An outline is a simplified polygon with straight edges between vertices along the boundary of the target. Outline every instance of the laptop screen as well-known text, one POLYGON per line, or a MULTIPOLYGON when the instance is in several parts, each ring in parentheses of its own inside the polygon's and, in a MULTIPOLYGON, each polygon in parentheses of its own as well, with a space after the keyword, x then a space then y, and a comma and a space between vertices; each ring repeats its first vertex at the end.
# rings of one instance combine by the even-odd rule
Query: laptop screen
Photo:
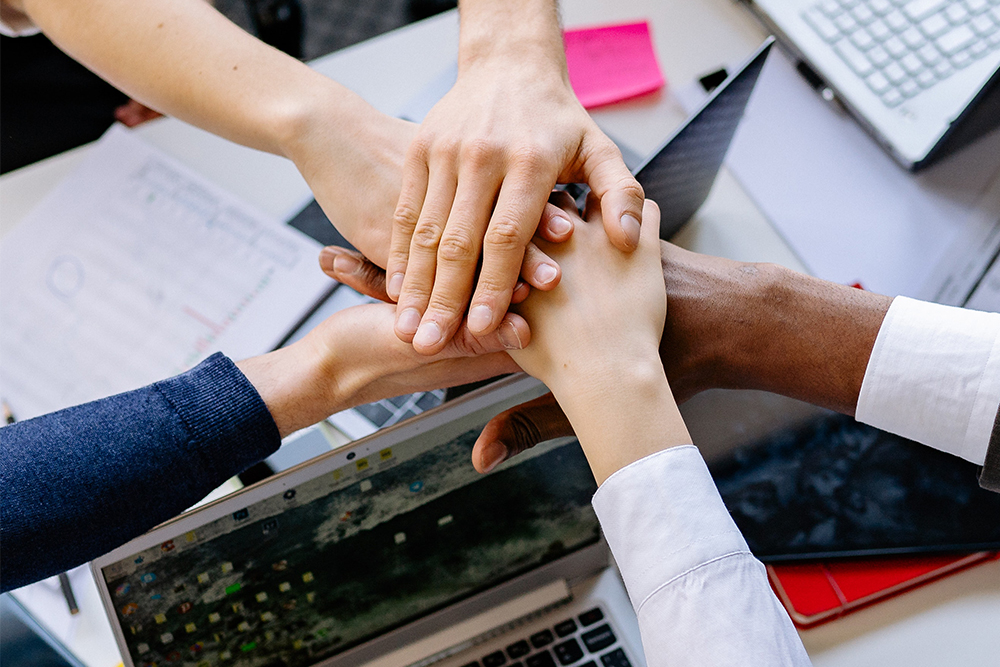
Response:
POLYGON ((589 501, 597 487, 578 443, 570 438, 547 443, 481 476, 471 467, 470 452, 480 430, 477 426, 452 438, 418 437, 363 456, 339 455, 340 467, 312 466, 326 471, 293 487, 275 485, 276 494, 249 504, 165 542, 131 554, 100 569, 132 660, 137 665, 280 665, 298 667, 310 665, 598 541, 600 528, 589 501))

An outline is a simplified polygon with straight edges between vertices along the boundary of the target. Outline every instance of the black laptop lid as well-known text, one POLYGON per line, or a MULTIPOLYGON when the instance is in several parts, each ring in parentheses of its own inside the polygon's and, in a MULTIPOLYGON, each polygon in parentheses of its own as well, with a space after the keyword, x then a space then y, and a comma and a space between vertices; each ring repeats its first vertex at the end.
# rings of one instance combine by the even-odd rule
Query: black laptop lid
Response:
POLYGON ((703 105, 634 172, 648 199, 655 201, 661 208, 660 237, 667 240, 688 221, 705 201, 713 185, 774 40, 772 36, 751 56, 743 66, 717 87, 703 105))

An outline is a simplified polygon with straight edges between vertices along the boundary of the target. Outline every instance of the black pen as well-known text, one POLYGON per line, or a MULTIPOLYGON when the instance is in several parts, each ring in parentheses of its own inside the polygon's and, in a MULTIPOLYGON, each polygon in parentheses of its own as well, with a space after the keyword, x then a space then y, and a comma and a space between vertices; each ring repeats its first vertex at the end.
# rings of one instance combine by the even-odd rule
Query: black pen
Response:
POLYGON ((60 586, 64 597, 68 605, 70 614, 74 615, 79 613, 79 608, 72 588, 67 573, 63 572, 58 575, 60 586))

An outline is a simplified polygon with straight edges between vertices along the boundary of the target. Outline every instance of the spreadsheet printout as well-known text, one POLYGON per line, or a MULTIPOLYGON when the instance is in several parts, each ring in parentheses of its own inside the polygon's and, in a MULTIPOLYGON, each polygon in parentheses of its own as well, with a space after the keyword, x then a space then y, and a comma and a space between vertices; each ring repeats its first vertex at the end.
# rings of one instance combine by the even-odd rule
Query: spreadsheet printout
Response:
POLYGON ((0 393, 20 420, 135 388, 187 370, 218 350, 237 360, 269 351, 333 284, 317 267, 318 244, 299 232, 266 217, 116 125, 96 145, 79 168, 57 186, 0 244, 0 355, 0 393))

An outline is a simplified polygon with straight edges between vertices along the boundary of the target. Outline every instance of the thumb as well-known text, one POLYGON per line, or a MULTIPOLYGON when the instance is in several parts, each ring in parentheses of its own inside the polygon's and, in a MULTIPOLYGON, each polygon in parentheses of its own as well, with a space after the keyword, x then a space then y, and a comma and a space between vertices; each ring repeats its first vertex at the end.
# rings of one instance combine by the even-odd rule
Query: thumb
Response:
POLYGON ((337 246, 327 246, 320 251, 319 262, 322 270, 330 277, 365 295, 388 303, 392 303, 386 292, 386 272, 360 254, 337 246))
POLYGON ((607 234, 613 245, 622 251, 630 252, 636 249, 639 243, 644 197, 643 189, 626 166, 618 148, 602 134, 600 144, 586 153, 586 158, 582 166, 583 174, 594 195, 600 200, 604 227, 607 234))
POLYGON ((484 428, 473 448, 472 457, 473 464, 477 471, 484 473, 488 472, 504 461, 542 442, 561 437, 574 435, 571 425, 551 393, 510 409, 494 417, 484 428))

